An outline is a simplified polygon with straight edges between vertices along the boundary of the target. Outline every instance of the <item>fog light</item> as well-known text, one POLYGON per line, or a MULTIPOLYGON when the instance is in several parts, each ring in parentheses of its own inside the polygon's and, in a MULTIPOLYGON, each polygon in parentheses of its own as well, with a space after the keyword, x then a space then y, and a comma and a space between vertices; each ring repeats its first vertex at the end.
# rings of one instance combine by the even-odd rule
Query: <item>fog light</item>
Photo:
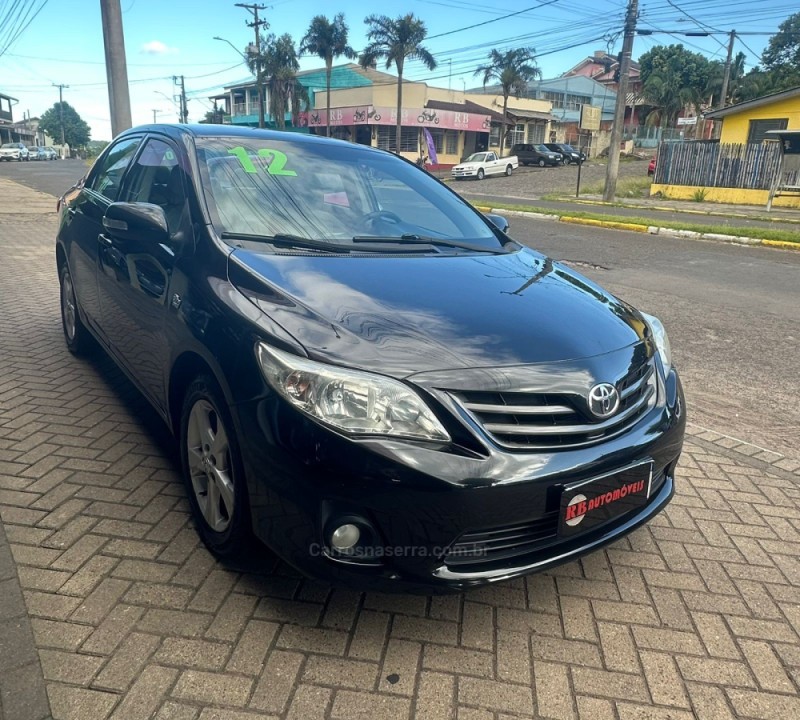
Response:
POLYGON ((331 544, 336 550, 343 551, 349 550, 355 546, 358 542, 361 534, 359 529, 356 525, 350 524, 345 524, 335 529, 331 536, 331 544))

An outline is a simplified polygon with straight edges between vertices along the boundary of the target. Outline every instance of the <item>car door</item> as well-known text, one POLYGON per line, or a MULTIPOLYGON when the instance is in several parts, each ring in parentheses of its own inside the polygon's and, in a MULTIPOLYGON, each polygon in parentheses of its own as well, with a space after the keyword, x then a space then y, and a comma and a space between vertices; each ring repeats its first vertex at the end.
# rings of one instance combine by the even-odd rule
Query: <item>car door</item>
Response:
POLYGON ((124 172, 139 147, 141 137, 126 137, 110 147, 88 175, 83 187, 69 203, 62 219, 61 235, 64 240, 68 255, 68 262, 78 302, 88 322, 96 332, 100 329, 100 307, 97 285, 97 270, 101 236, 103 232, 102 219, 109 204, 117 199, 124 172))
POLYGON ((488 175, 496 172, 496 154, 493 152, 488 152, 484 164, 485 174, 488 175))
POLYGON ((178 149, 164 138, 149 137, 129 170, 120 200, 133 203, 141 202, 159 205, 164 211, 170 232, 170 244, 155 244, 137 240, 121 240, 108 233, 104 234, 99 259, 98 288, 102 314, 102 327, 120 361, 136 379, 147 396, 161 410, 166 409, 165 372, 169 359, 169 351, 165 331, 171 277, 179 249, 193 245, 188 241, 192 232, 187 200, 186 185, 178 149))

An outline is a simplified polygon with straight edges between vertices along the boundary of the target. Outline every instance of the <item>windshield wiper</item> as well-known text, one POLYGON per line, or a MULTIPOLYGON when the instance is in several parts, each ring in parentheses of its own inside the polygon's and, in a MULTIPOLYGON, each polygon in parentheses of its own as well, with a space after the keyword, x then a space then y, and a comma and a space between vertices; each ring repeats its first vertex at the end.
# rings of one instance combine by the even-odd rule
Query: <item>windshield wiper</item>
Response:
POLYGON ((415 234, 404 234, 400 236, 356 236, 352 238, 354 243, 367 243, 371 242, 376 244, 393 243, 401 245, 427 245, 469 250, 475 252, 498 254, 503 254, 507 251, 501 248, 492 248, 471 243, 415 234))
POLYGON ((221 233, 221 239, 226 240, 236 240, 248 242, 266 242, 279 247, 300 248, 335 253, 349 253, 354 249, 350 246, 322 241, 318 241, 289 234, 263 235, 232 232, 225 231, 221 233))
MULTIPOLYGON (((264 235, 230 232, 226 231, 221 233, 221 239, 235 241, 268 243, 279 247, 305 249, 336 254, 348 254, 353 252, 396 253, 398 249, 387 246, 391 238, 365 238, 357 244, 344 244, 310 239, 288 234, 264 235), (374 243, 368 243, 374 239, 378 240, 374 243)), ((419 243, 403 241, 403 244, 418 245, 432 245, 426 240, 419 243)), ((392 244, 400 244, 396 242, 392 244)))

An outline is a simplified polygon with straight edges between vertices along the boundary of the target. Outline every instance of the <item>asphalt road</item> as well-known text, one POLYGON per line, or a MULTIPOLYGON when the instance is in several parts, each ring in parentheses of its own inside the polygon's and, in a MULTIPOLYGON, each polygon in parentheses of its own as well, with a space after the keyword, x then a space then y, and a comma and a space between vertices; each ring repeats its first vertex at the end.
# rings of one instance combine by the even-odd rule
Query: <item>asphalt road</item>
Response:
MULTIPOLYGON (((800 252, 707 243, 511 217, 512 236, 574 267, 627 301, 662 318, 671 336, 675 362, 683 375, 691 421, 793 457, 800 457, 800 284, 800 252)), ((0 163, 0 174, 52 195, 59 195, 87 171, 85 161, 65 160, 46 163, 0 163)))
POLYGON ((660 317, 669 331, 675 363, 683 377, 690 421, 793 457, 800 457, 800 252, 692 241, 511 217, 511 236, 573 267, 635 306, 660 317))

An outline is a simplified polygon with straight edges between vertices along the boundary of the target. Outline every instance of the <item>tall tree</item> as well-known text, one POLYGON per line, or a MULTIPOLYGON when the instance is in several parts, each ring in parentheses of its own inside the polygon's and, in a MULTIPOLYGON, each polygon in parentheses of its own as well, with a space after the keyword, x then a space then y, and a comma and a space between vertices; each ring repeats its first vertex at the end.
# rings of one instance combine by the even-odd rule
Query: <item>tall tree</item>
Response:
POLYGON ((326 74, 326 106, 327 114, 326 135, 330 137, 331 131, 330 117, 331 103, 331 76, 334 59, 343 56, 354 60, 358 55, 348 43, 348 29, 342 13, 338 13, 331 22, 325 15, 318 15, 313 18, 305 35, 300 42, 300 53, 310 53, 316 55, 325 62, 326 74))
POLYGON ((252 72, 256 72, 260 61, 262 76, 266 81, 269 112, 277 129, 284 130, 286 112, 291 109, 296 126, 296 117, 302 103, 308 103, 308 96, 305 88, 298 82, 297 75, 299 64, 297 52, 291 35, 285 34, 278 36, 270 34, 261 38, 260 54, 250 53, 247 60, 252 72))
POLYGON ((436 69, 437 63, 432 54, 422 44, 427 35, 427 29, 423 21, 411 13, 393 19, 386 16, 371 15, 364 19, 369 28, 367 35, 368 44, 362 53, 359 61, 363 68, 376 66, 378 60, 385 59, 387 69, 394 65, 398 74, 397 99, 396 151, 400 153, 402 128, 402 88, 404 67, 407 59, 420 61, 430 70, 436 69))
POLYGON ((762 55, 762 60, 766 69, 770 71, 786 71, 796 75, 800 66, 800 12, 790 16, 780 25, 776 34, 771 37, 767 46, 762 55))
POLYGON ((491 50, 488 63, 476 68, 475 75, 482 75, 484 88, 492 79, 499 83, 503 97, 503 120, 504 126, 501 130, 500 143, 500 155, 503 155, 506 130, 505 126, 507 113, 508 97, 513 94, 517 99, 527 91, 528 83, 533 80, 541 77, 541 70, 536 64, 534 47, 512 49, 502 53, 495 49, 491 50))
POLYGON ((666 46, 656 46, 641 56, 639 60, 641 70, 642 96, 657 109, 647 117, 650 124, 657 119, 659 126, 674 126, 681 111, 692 105, 698 113, 705 98, 705 92, 709 85, 710 63, 703 55, 686 50, 681 44, 666 46))
POLYGON ((89 142, 91 133, 89 125, 84 121, 73 107, 67 101, 57 102, 49 109, 42 114, 38 127, 57 142, 61 142, 62 120, 63 120, 64 140, 71 148, 82 147, 89 142))

